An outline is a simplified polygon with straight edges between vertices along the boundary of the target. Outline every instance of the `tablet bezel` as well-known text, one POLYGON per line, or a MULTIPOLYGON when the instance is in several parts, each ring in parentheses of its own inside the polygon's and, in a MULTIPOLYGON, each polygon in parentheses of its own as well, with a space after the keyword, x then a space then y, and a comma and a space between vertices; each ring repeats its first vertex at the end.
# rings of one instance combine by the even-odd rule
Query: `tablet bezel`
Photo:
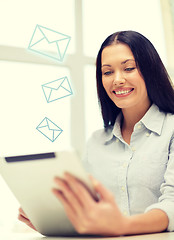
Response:
POLYGON ((64 177, 64 172, 68 172, 76 177, 83 182, 96 201, 97 197, 87 173, 86 173, 80 160, 76 153, 73 151, 62 151, 60 152, 56 152, 33 154, 15 156, 11 156, 0 158, 0 173, 20 204, 24 211, 35 227, 37 231, 46 236, 73 236, 79 235, 74 228, 67 217, 63 207, 59 200, 54 196, 51 190, 53 187, 57 187, 53 180, 55 176, 64 177))

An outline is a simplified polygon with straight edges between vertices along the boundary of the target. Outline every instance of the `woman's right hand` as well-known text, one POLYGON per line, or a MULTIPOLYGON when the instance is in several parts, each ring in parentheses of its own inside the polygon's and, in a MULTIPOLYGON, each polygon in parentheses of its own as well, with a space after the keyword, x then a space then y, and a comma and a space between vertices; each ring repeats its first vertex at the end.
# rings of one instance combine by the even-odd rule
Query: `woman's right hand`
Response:
POLYGON ((37 231, 33 225, 24 212, 22 208, 19 208, 19 210, 18 219, 23 222, 28 226, 36 231, 37 231))

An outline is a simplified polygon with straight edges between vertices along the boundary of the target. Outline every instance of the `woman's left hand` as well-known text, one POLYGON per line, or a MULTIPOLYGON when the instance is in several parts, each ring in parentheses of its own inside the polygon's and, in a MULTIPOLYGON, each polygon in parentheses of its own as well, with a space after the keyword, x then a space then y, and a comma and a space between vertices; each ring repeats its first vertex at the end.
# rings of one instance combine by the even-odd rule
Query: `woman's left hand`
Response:
POLYGON ((94 188, 96 192, 100 197, 99 201, 96 201, 91 195, 81 182, 70 174, 66 173, 64 179, 57 177, 55 178, 55 182, 58 186, 58 189, 53 189, 53 192, 55 195, 62 203, 69 219, 78 233, 85 234, 90 234, 106 236, 115 236, 124 235, 128 222, 128 218, 122 215, 115 201, 113 194, 105 188, 102 184, 97 181, 92 177, 91 178, 94 188))

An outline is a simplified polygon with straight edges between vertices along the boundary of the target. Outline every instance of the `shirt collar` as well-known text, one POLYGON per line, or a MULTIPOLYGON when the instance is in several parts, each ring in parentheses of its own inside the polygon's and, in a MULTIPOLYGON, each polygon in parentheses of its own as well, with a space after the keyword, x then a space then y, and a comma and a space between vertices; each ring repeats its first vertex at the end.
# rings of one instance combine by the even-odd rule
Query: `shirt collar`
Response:
MULTIPOLYGON (((140 123, 142 123, 145 127, 147 129, 158 134, 159 135, 161 135, 163 125, 165 116, 165 113, 159 110, 158 106, 157 106, 154 104, 152 104, 152 105, 143 117, 136 125, 140 123)), ((121 127, 122 118, 123 116, 121 111, 117 116, 113 129, 109 131, 106 141, 108 143, 112 142, 113 139, 115 139, 115 137, 121 140, 122 140, 121 127)))
POLYGON ((141 122, 143 123, 146 128, 153 132, 158 133, 156 134, 161 135, 162 130, 165 116, 166 114, 163 112, 159 110, 158 106, 157 106, 154 104, 153 104, 146 113, 140 121, 141 122))
POLYGON ((113 127, 110 131, 108 135, 107 134, 106 144, 109 144, 110 143, 116 138, 122 139, 121 129, 121 125, 122 117, 122 115, 123 117, 122 112, 120 112, 117 117, 115 123, 113 127))

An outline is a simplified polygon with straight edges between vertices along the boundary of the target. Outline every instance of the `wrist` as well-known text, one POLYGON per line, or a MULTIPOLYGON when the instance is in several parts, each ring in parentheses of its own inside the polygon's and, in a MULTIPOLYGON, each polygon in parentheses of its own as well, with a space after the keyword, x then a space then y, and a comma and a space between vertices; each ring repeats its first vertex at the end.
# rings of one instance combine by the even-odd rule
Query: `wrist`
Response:
POLYGON ((168 218, 166 214, 162 211, 158 209, 154 209, 146 213, 134 215, 127 217, 124 218, 123 228, 121 229, 122 231, 122 235, 141 234, 150 233, 161 232, 165 230, 167 228, 168 224, 168 218))
POLYGON ((132 221, 132 220, 130 216, 127 217, 123 216, 121 221, 120 222, 120 226, 121 227, 117 228, 116 232, 116 236, 128 235, 131 231, 132 221))

